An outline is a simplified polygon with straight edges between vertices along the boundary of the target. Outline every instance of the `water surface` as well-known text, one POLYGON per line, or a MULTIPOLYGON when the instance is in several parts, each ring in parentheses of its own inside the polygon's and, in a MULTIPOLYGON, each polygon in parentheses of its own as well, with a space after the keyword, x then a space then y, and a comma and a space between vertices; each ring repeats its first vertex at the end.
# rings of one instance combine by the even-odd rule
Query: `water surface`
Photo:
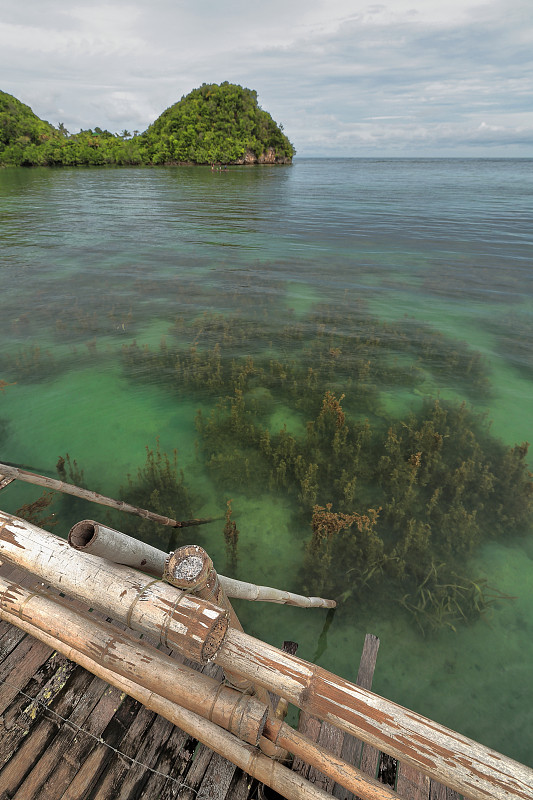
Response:
MULTIPOLYGON (((10 384, 0 392, 0 458, 52 474, 58 457, 68 452, 84 468, 86 485, 113 497, 144 462, 146 446, 178 451, 179 465, 195 496, 195 515, 221 514, 231 497, 240 529, 238 575, 261 583, 298 589, 309 526, 296 520, 294 498, 274 486, 255 491, 214 482, 206 468, 194 420, 199 407, 207 416, 217 401, 213 392, 170 386, 164 375, 126 369, 121 349, 135 341, 158 351, 162 338, 176 349, 189 348, 204 319, 216 313, 233 322, 234 342, 222 341, 223 359, 288 355, 282 330, 299 330, 304 343, 316 336, 320 309, 329 308, 329 327, 348 350, 355 340, 357 321, 371 317, 392 326, 386 352, 399 368, 416 370, 416 381, 376 385, 376 407, 361 409, 362 416, 401 416, 419 408, 424 396, 454 400, 489 414, 492 435, 509 446, 531 439, 533 273, 531 265, 533 221, 533 162, 524 160, 296 160, 292 167, 250 167, 215 174, 208 169, 13 169, 0 171, 0 248, 2 336, 0 378, 10 384), (444 364, 444 351, 451 344, 481 356, 488 382, 476 387, 444 364), (394 336, 406 319, 418 354, 431 335, 443 335, 425 360, 411 350, 407 356, 394 336), (242 343, 237 336, 238 324, 259 323, 256 337, 242 343)), ((533 547, 529 536, 512 531, 476 550, 470 570, 515 600, 496 603, 488 615, 474 623, 424 638, 407 614, 379 601, 341 607, 323 636, 327 612, 241 603, 238 609, 247 630, 278 645, 288 638, 300 642, 299 653, 353 680, 366 631, 381 637, 374 690, 530 765, 533 741, 533 547)), ((270 431, 304 432, 306 419, 274 392, 262 398, 270 431)), ((223 572, 226 565, 222 522, 193 531, 223 572)), ((40 496, 37 488, 16 484, 2 492, 2 507, 11 512, 40 496)), ((65 535, 80 509, 58 504, 56 532, 65 535)), ((99 509, 89 505, 83 513, 98 519, 99 509)))

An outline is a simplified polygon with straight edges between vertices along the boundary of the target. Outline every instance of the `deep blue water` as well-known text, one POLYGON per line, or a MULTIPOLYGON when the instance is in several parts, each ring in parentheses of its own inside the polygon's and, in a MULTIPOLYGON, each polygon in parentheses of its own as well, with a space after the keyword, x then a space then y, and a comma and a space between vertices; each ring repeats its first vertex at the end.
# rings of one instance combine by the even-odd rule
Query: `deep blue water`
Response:
MULTIPOLYGON (((390 325, 389 358, 404 361, 395 332, 406 316, 481 354, 489 382, 475 393, 451 371, 442 369, 440 352, 408 363, 417 368, 417 385, 378 385, 380 412, 401 415, 419 406, 421 397, 441 397, 489 414, 492 434, 510 446, 531 439, 533 384, 533 160, 460 160, 296 159, 293 166, 236 168, 216 174, 205 168, 13 169, 0 171, 0 258, 2 338, 0 349, 0 380, 10 384, 0 391, 0 458, 54 474, 56 459, 67 452, 83 466, 87 485, 112 497, 143 462, 145 445, 153 447, 157 436, 167 453, 177 447, 185 478, 199 489, 198 514, 221 512, 229 495, 239 510, 241 575, 256 581, 291 588, 299 571, 308 528, 293 525, 293 501, 281 491, 250 492, 213 486, 198 453, 194 416, 199 405, 208 413, 216 398, 190 390, 177 395, 158 376, 126 372, 121 354, 123 345, 147 344, 157 349, 163 336, 189 347, 193 328, 215 312, 229 320, 258 321, 275 354, 283 351, 283 327, 300 329, 303 342, 317 335, 317 308, 329 307, 329 325, 349 349, 354 344, 360 311, 390 325)), ((381 606, 338 613, 328 631, 326 650, 317 644, 326 619, 322 611, 253 606, 239 609, 247 630, 279 645, 285 639, 299 640, 301 655, 354 679, 365 631, 382 639, 374 689, 526 763, 531 763, 533 719, 533 544, 510 529, 504 541, 491 541, 476 552, 472 569, 516 600, 499 603, 480 621, 424 639, 404 615, 381 606)), ((298 430, 303 421, 275 395, 269 421, 271 430, 298 430)), ((39 495, 38 490, 16 484, 1 493, 2 506, 11 512, 39 495)), ((211 531, 202 542, 223 565, 224 545, 220 530, 211 531)), ((223 350, 226 360, 242 356, 242 344, 226 343, 223 350)), ((73 521, 63 509, 55 531, 64 536, 73 521)), ((249 340, 249 355, 257 356, 258 341, 249 340)), ((429 330, 420 326, 418 347, 429 330)))

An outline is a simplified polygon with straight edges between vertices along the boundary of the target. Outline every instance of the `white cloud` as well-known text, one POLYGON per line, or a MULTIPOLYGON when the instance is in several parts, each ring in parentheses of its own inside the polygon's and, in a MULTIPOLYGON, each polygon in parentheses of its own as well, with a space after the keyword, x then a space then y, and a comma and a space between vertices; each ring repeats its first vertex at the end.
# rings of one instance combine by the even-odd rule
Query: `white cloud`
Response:
POLYGON ((498 149, 505 155, 507 144, 533 156, 531 96, 533 88, 533 16, 527 0, 480 2, 476 0, 389 0, 375 4, 346 0, 274 0, 260 5, 241 0, 216 3, 211 0, 157 0, 149 5, 138 0, 119 0, 91 5, 73 0, 67 5, 61 0, 6 0, 0 27, 0 72, 3 76, 2 88, 32 106, 38 114, 56 124, 62 120, 70 130, 97 125, 114 130, 125 128, 142 130, 166 108, 201 82, 233 81, 257 89, 260 102, 285 129, 301 154, 375 155, 406 151, 414 146, 436 155, 443 149, 481 153, 482 148, 498 149))

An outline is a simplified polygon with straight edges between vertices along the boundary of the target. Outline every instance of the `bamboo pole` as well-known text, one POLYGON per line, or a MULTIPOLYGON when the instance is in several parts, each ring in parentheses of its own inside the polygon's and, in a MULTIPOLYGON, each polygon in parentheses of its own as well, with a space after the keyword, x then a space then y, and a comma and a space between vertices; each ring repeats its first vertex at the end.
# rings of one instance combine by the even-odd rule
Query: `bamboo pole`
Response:
MULTIPOLYGON (((180 590, 190 592, 228 611, 229 625, 243 632, 242 626, 232 606, 219 582, 218 576, 211 559, 204 549, 196 545, 187 545, 179 548, 168 556, 166 561, 163 574, 163 579, 180 590)), ((254 691, 253 682, 233 673, 229 670, 225 670, 225 678, 233 686, 244 691, 254 691)), ((268 692, 259 686, 263 701, 268 703, 268 692)))
MULTIPOLYGON (((217 681, 172 661, 175 673, 171 683, 179 692, 170 691, 162 675, 159 680, 154 681, 154 672, 161 662, 153 655, 161 653, 121 633, 117 639, 128 658, 135 662, 120 664, 119 650, 102 643, 110 636, 107 625, 103 625, 46 596, 42 597, 0 579, 0 616, 105 680, 114 686, 122 680, 132 684, 142 693, 141 702, 150 709, 150 700, 154 698, 170 701, 173 706, 180 706, 222 727, 250 744, 264 746, 278 743, 294 754, 300 754, 313 766, 332 777, 349 791, 356 793, 363 800, 394 800, 395 794, 351 765, 334 756, 284 723, 273 720, 263 728, 267 710, 248 696, 222 686, 217 681), (228 697, 214 709, 213 689, 226 693, 228 697), (175 680, 184 675, 184 682, 181 688, 175 680), (65 621, 59 630, 55 623, 61 619, 65 621), (147 659, 150 663, 145 667, 138 659, 147 659), (254 723, 246 716, 250 710, 254 723), (262 728, 265 738, 258 739, 262 728), (163 689, 160 693, 155 690, 157 686, 163 689), (205 691, 205 699, 198 695, 205 691)), ((134 697, 128 687, 127 693, 134 697)))
POLYGON ((200 525, 214 521, 218 519, 223 519, 223 515, 219 517, 180 521, 160 515, 154 512, 131 505, 122 501, 118 501, 95 492, 52 478, 0 463, 0 471, 2 475, 47 488, 76 496, 83 499, 118 510, 134 514, 148 520, 167 526, 178 528, 200 525))
MULTIPOLYGON (((0 617, 10 622, 64 655, 106 682, 143 704, 147 708, 164 717, 179 728, 240 768, 247 774, 267 785, 287 800, 331 800, 331 796, 297 775, 286 767, 270 759, 253 746, 243 742, 229 732, 198 715, 158 695, 104 667, 75 649, 65 645, 54 636, 5 611, 0 610, 0 617)), ((366 797, 361 793, 362 800, 381 800, 381 798, 366 797)))
MULTIPOLYGON (((105 558, 115 563, 126 565, 158 577, 162 577, 168 555, 160 550, 92 520, 83 520, 73 525, 68 538, 69 544, 80 551, 105 558)), ((307 597, 290 592, 237 580, 218 574, 218 579, 228 598, 232 598, 292 605, 301 607, 332 608, 336 606, 335 601, 316 597, 307 597)))
POLYGON ((107 527, 93 520, 84 520, 75 524, 71 529, 68 535, 68 541, 69 545, 80 552, 105 558, 114 563, 132 567, 155 577, 162 578, 168 554, 144 542, 133 538, 123 533, 107 527))
POLYGON ((162 696, 216 723, 250 744, 258 745, 266 720, 268 709, 264 703, 227 686, 180 663, 143 641, 139 640, 109 624, 102 623, 92 617, 37 591, 30 590, 0 576, 0 608, 48 633, 52 634, 64 643, 124 677, 142 685, 146 689, 162 696))
POLYGON ((220 581, 228 597, 243 599, 251 601, 261 601, 310 608, 336 608, 336 601, 319 597, 303 596, 292 592, 250 583, 219 575, 220 581))
POLYGON ((222 667, 231 669, 274 691, 301 709, 331 723, 342 730, 415 767, 421 772, 455 790, 470 800, 533 800, 533 770, 528 767, 416 713, 402 707, 319 667, 230 628, 214 661, 222 667))
MULTIPOLYGON (((330 722, 345 731, 412 765, 425 774, 473 800, 533 800, 533 770, 440 725, 301 659, 283 652, 230 627, 221 646, 213 651, 214 659, 219 665, 274 691, 300 708, 330 722)), ((137 597, 148 589, 142 583, 145 577, 132 570, 111 565, 104 560, 70 551, 80 561, 73 573, 61 573, 59 566, 66 561, 66 543, 26 522, 0 511, 0 554, 31 571, 79 599, 85 599, 112 616, 124 621, 124 608, 117 599, 118 595, 130 593, 128 602, 131 607, 131 583, 135 588, 132 608, 139 605, 137 597), (102 587, 94 598, 94 587, 100 580, 102 587), (50 569, 52 561, 57 568, 50 569)), ((187 616, 198 612, 188 605, 179 605, 185 635, 175 637, 187 655, 187 616)), ((197 597, 193 600, 205 609, 221 614, 222 610, 197 597)), ((133 620, 142 629, 143 613, 139 615, 128 614, 127 625, 133 620)), ((161 607, 161 585, 155 581, 153 592, 161 607)), ((154 628, 161 632, 161 622, 154 628)))
POLYGON ((220 647, 228 626, 227 612, 200 598, 191 596, 160 580, 153 580, 137 571, 111 563, 98 557, 79 553, 58 537, 40 529, 26 521, 0 511, 0 553, 12 562, 37 575, 43 580, 70 594, 75 599, 86 602, 135 630, 147 632, 167 646, 174 647, 183 655, 202 664, 211 660, 220 647))

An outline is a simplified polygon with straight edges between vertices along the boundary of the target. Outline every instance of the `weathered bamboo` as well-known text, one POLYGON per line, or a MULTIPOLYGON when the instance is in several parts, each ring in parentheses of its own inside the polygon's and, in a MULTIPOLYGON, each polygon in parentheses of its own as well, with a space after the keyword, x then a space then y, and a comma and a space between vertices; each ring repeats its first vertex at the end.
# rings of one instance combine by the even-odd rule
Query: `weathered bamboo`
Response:
POLYGON ((271 742, 298 757, 353 793, 358 797, 367 800, 398 800, 398 795, 388 787, 378 781, 371 778, 315 742, 294 729, 283 721, 269 717, 262 736, 271 742))
MULTIPOLYGON (((162 576, 168 555, 160 550, 92 520, 84 520, 75 524, 69 534, 68 541, 75 549, 105 558, 115 563, 126 565, 158 577, 162 576)), ((304 607, 333 608, 337 605, 335 601, 316 597, 307 597, 290 592, 237 580, 218 574, 218 579, 228 598, 235 598, 256 601, 263 601, 304 607)))
POLYGON ((393 756, 412 765, 422 772, 472 800, 533 800, 533 770, 462 735, 362 688, 321 668, 230 628, 214 661, 224 668, 228 668, 276 692, 301 709, 324 720, 393 756))
POLYGON ((290 605, 309 608, 336 608, 336 601, 319 597, 303 596, 292 592, 250 583, 219 575, 220 581, 228 597, 233 598, 243 599, 251 601, 259 601, 290 605))
POLYGON ((220 647, 228 627, 227 612, 200 598, 191 596, 160 580, 149 580, 141 573, 94 556, 82 554, 68 546, 67 542, 23 520, 0 511, 0 554, 77 599, 86 602, 135 630, 147 632, 191 659, 203 663, 212 659, 220 647))
POLYGON ((134 514, 148 520, 167 526, 179 528, 199 525, 215 521, 224 517, 196 519, 180 521, 157 514, 148 510, 133 506, 123 501, 118 501, 95 492, 52 478, 0 463, 0 471, 3 475, 26 482, 79 497, 86 500, 122 511, 134 514))
MULTIPOLYGON (((171 553, 166 561, 163 575, 163 579, 180 590, 190 592, 197 596, 214 603, 228 612, 229 624, 238 630, 243 631, 241 624, 219 581, 211 559, 204 549, 196 545, 186 545, 171 553)), ((254 691, 254 685, 251 681, 233 673, 229 670, 224 670, 226 680, 233 686, 243 691, 254 691)), ((260 686, 263 700, 267 701, 268 692, 260 686)))
POLYGON ((75 524, 71 529, 68 536, 68 542, 71 547, 81 552, 105 558, 114 563, 129 566, 158 578, 162 578, 166 561, 168 554, 146 543, 103 525, 93 520, 84 520, 75 524))
POLYGON ((0 490, 6 487, 14 481, 16 479, 9 477, 7 477, 2 474, 0 474, 0 490))
MULTIPOLYGON (((417 768, 425 774, 474 800, 533 800, 533 770, 444 727, 361 688, 321 668, 278 650, 230 627, 221 646, 211 651, 217 664, 277 693, 299 707, 327 721, 417 768)), ((56 537, 0 511, 0 551, 11 561, 27 568, 78 598, 87 600, 114 617, 142 630, 147 618, 146 612, 135 609, 142 605, 158 613, 166 612, 165 621, 150 622, 163 640, 173 618, 172 603, 157 580, 147 586, 142 575, 134 571, 112 565, 98 557, 82 556, 56 537), (60 574, 68 558, 65 549, 79 559, 68 581, 68 572, 60 574), (126 595, 127 615, 118 599, 121 594, 126 595), (93 599, 93 586, 100 584, 98 595, 93 599), (137 602, 142 595, 148 598, 145 603, 137 602), (92 579, 92 586, 86 582, 86 575, 92 579)), ((187 653, 187 620, 201 608, 180 607, 179 599, 174 602, 174 613, 180 608, 181 629, 175 637, 181 646, 180 652, 187 653)), ((222 610, 198 598, 188 598, 214 613, 223 614, 222 610)))
POLYGON ((250 744, 257 745, 265 725, 268 707, 255 698, 223 685, 218 681, 181 664, 150 645, 76 610, 69 606, 39 592, 32 591, 0 576, 0 608, 60 639, 65 644, 90 657, 103 666, 184 707, 218 724, 250 744))
POLYGON ((150 698, 159 696, 219 725, 250 744, 258 745, 261 729, 266 737, 260 741, 262 745, 275 743, 295 754, 299 754, 319 770, 333 777, 350 791, 358 794, 364 800, 394 800, 395 794, 378 782, 363 775, 359 770, 335 757, 321 747, 278 720, 272 720, 264 727, 267 709, 248 696, 220 685, 217 681, 177 663, 154 649, 114 629, 113 634, 109 634, 109 625, 104 625, 46 596, 37 595, 0 578, 0 616, 115 686, 117 677, 133 682, 143 694, 141 702, 149 707, 150 698))
MULTIPOLYGON (((0 617, 19 627, 65 655, 98 677, 142 703, 145 707, 161 715, 223 757, 240 767, 244 772, 270 787, 287 800, 331 800, 331 796, 295 774, 289 769, 264 755, 256 748, 242 741, 229 732, 198 715, 156 694, 104 667, 75 649, 65 645, 55 637, 5 611, 0 610, 0 617)), ((362 793, 363 800, 367 800, 362 793)), ((375 800, 372 796, 368 800, 375 800)))

